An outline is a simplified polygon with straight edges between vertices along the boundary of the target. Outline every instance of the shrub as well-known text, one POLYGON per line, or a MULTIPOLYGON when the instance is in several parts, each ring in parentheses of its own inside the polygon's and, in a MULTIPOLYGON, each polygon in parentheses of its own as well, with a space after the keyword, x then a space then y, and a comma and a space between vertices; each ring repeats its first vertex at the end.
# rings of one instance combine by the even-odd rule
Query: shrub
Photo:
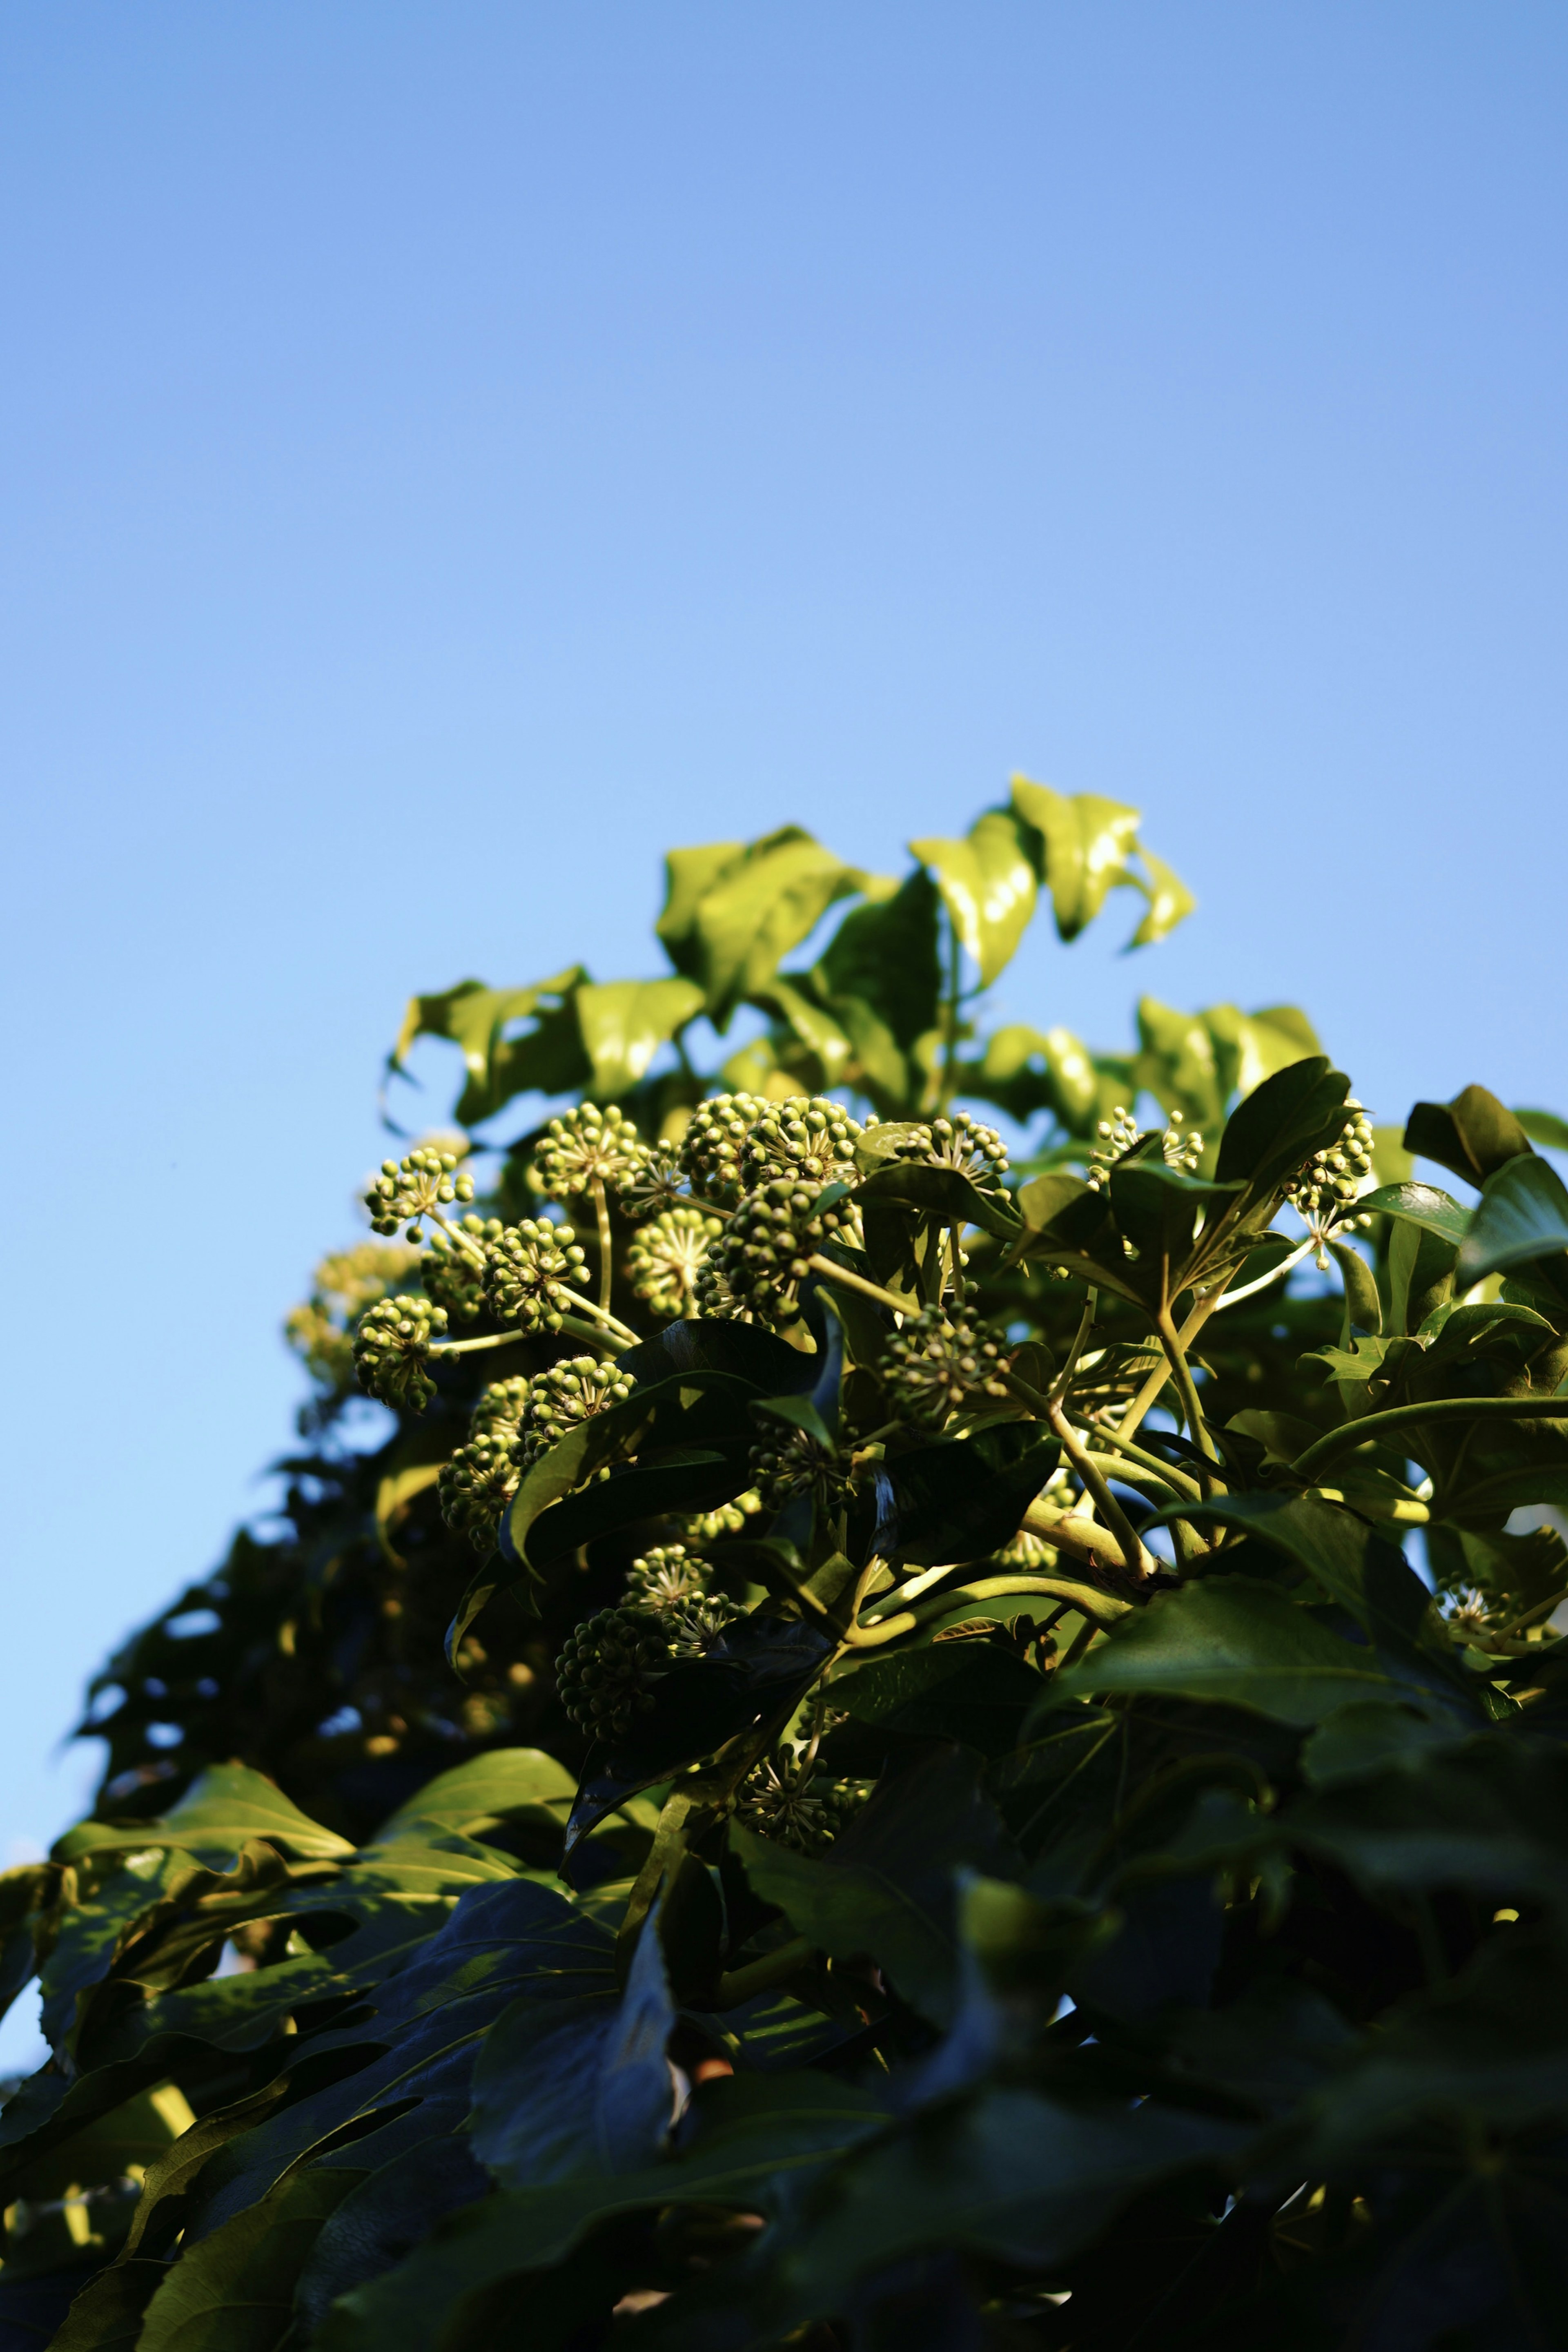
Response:
POLYGON ((1020 782, 960 840, 921 841, 902 883, 850 869, 800 830, 671 855, 661 980, 457 988, 413 1001, 391 1068, 425 1034, 461 1049, 460 1129, 388 1160, 366 1196, 377 1240, 327 1259, 289 1330, 315 1381, 283 1517, 126 1646, 93 1691, 110 1764, 96 1814, 0 1886, 7 1990, 39 1974, 53 2057, 0 2116, 8 2294, 59 2347, 396 2352, 566 2347, 1500 2347, 1551 2341, 1568 2296, 1563 2029, 1568 1652, 1550 1630, 1568 1587, 1562 1538, 1511 1514, 1568 1500, 1568 1194, 1535 1147, 1568 1131, 1477 1088, 1376 1128, 1294 1008, 1181 1013, 1145 998, 1134 1053, 1093 1055, 1065 1028, 986 1027, 986 1000, 1043 894, 1068 941, 1124 886, 1145 900, 1134 944, 1156 941, 1192 904, 1124 807, 1020 782), (472 1137, 527 1097, 580 1099, 500 1150, 472 1137), (743 1007, 758 1017, 716 1073, 693 1058, 743 1007), (1416 1154, 1463 1180, 1474 1207, 1413 1175, 1416 1154), (367 1444, 355 1381, 386 1410, 367 1444))

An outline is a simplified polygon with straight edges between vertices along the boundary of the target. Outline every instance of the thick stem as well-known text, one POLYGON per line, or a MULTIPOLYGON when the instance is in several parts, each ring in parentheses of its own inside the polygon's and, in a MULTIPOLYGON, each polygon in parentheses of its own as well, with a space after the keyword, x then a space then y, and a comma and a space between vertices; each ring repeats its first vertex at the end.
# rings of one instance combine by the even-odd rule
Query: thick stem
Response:
POLYGON ((822 1278, 856 1291, 902 1317, 918 1312, 919 1301, 905 1297, 901 1298, 820 1254, 814 1254, 808 1262, 811 1271, 822 1278))
POLYGON ((1059 1403, 1051 1403, 1048 1421, 1075 1470, 1090 1491, 1121 1551, 1124 1565, 1134 1575, 1146 1576, 1153 1572, 1155 1565, 1091 1454, 1086 1451, 1059 1403))
MULTIPOLYGON (((1112 1433, 1121 1441, 1133 1436, 1171 1376, 1167 1365, 1155 1367, 1112 1433)), ((1179 1345, 1184 1351, 1190 1348, 1208 1318, 1218 1307, 1226 1292, 1224 1280, 1195 1303, 1179 1332, 1179 1345)))
POLYGON ((1105 1561, 1120 1567, 1116 1543, 1109 1529, 1094 1520, 1071 1513, 1054 1518, 1032 1505, 1023 1517, 1022 1528, 1059 1550, 1067 1550, 1092 1566, 1105 1561))
POLYGON ((443 1357, 464 1355, 485 1351, 517 1343, 529 1335, 521 1331, 514 1330, 493 1335, 453 1341, 436 1341, 432 1343, 430 1353, 443 1357))
POLYGON ((635 1342, 630 1335, 623 1337, 612 1333, 597 1323, 586 1321, 580 1317, 566 1315, 561 1318, 559 1328, 561 1332, 590 1342, 615 1356, 624 1353, 635 1342))
POLYGON ((601 1311, 609 1313, 613 1278, 612 1244, 606 1191, 602 1177, 595 1175, 591 1187, 596 1216, 600 1257, 599 1306, 601 1311))
POLYGON ((464 1252, 472 1264, 482 1269, 486 1265, 486 1251, 460 1225, 450 1221, 435 1207, 423 1213, 464 1252))
POLYGON ((921 1605, 862 1626, 851 1626, 844 1638, 850 1648, 860 1649, 881 1646, 956 1607, 988 1599, 1035 1594, 1048 1595, 1106 1625, 1129 1612, 1131 1603, 1070 1580, 1034 1576, 1004 1574, 967 1584, 930 1597, 921 1605))
POLYGON ((616 1337, 623 1346, 638 1344, 638 1336, 607 1310, 564 1286, 560 1286, 559 1295, 569 1299, 616 1337))
POLYGON ((1179 1468, 1166 1462, 1159 1456, 1130 1441, 1118 1431, 1113 1433, 1094 1425, 1091 1432, 1098 1443, 1113 1448, 1116 1454, 1124 1455, 1128 1462, 1155 1475, 1181 1496, 1196 1500, 1202 1495, 1199 1482, 1179 1468))
POLYGON ((1495 1419, 1568 1418, 1568 1396, 1545 1397, 1453 1398, 1394 1408, 1366 1415, 1324 1435, 1305 1450, 1292 1466, 1297 1475, 1314 1480, 1322 1468, 1343 1452, 1354 1450, 1367 1440, 1400 1429, 1424 1424, 1495 1419))
POLYGON ((1064 1363, 1051 1389, 1050 1399, 1055 1402, 1064 1402, 1083 1348, 1093 1328, 1097 1312, 1098 1291, 1091 1286, 1087 1291, 1083 1312, 1064 1363))
POLYGON ((740 2005, 757 1994, 786 1981, 813 1959, 818 1948, 806 1937, 798 1937, 743 1969, 722 1974, 718 1979, 716 2006, 721 2011, 740 2005))
POLYGON ((1219 1455, 1205 1423, 1183 1344, 1167 1308, 1161 1311, 1157 1324, 1160 1339, 1177 1387, 1191 1439, 1209 1459, 1218 1462, 1219 1455))

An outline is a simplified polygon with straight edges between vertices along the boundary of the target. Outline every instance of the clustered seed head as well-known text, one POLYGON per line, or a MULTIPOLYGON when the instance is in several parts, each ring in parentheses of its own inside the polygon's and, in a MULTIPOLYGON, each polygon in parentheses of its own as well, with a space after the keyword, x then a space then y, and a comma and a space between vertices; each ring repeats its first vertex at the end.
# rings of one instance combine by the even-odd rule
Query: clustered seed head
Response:
POLYGON ((749 1127, 740 1154, 740 1176, 745 1190, 753 1191, 775 1179, 821 1187, 855 1179, 854 1147, 864 1130, 840 1105, 827 1098, 799 1097, 768 1107, 749 1127))
POLYGON ((458 1172, 459 1163, 455 1153, 418 1146, 400 1160, 386 1160, 364 1198, 373 1229, 382 1234, 394 1234, 401 1223, 410 1226, 409 1239, 419 1240, 418 1220, 454 1202, 468 1202, 474 1199, 474 1181, 470 1174, 458 1172))
POLYGON ((473 1213, 462 1219, 460 1228, 473 1246, 467 1250, 451 1239, 445 1230, 437 1226, 430 1236, 430 1248, 423 1263, 422 1278, 427 1294, 448 1311, 449 1316, 462 1322, 473 1321, 484 1305, 486 1265, 473 1255, 474 1247, 482 1251, 500 1238, 504 1229, 499 1218, 483 1219, 473 1213))
POLYGON ((1110 1119, 1101 1119, 1097 1126, 1097 1141, 1091 1150, 1087 1181, 1091 1190, 1102 1191, 1107 1182, 1111 1167, 1138 1142, 1141 1132, 1134 1118, 1124 1105, 1115 1105, 1110 1119))
POLYGON ((420 1263, 418 1251, 401 1243, 365 1242, 323 1258, 314 1271, 310 1298, 291 1309, 284 1328, 288 1343, 300 1355, 313 1377, 325 1386, 340 1391, 347 1386, 354 1371, 353 1343, 349 1325, 368 1307, 384 1297, 420 1263))
POLYGON ((1374 1139, 1370 1119, 1359 1101, 1353 1097, 1345 1101, 1346 1124, 1338 1141, 1309 1160, 1288 1192, 1291 1202, 1309 1222, 1341 1212, 1358 1197, 1373 1168, 1374 1139))
POLYGON ((697 1658, 705 1655, 710 1643, 744 1612, 738 1605, 724 1596, 710 1595, 675 1607, 662 1618, 674 1656, 677 1662, 697 1658))
POLYGON ((470 1419, 470 1435, 516 1433, 529 1395, 530 1383, 526 1375, 516 1375, 485 1384, 475 1405, 470 1419))
POLYGON ((563 1317, 571 1307, 570 1287, 586 1280, 586 1257, 568 1225, 526 1219, 504 1230, 487 1244, 484 1298, 492 1314, 503 1321, 516 1324, 526 1333, 559 1329, 563 1317))
POLYGON ((999 1131, 959 1109, 949 1117, 938 1118, 901 1141, 895 1157, 915 1164, 951 1168, 968 1178, 979 1189, 997 1190, 1010 1163, 999 1131))
POLYGON ((742 1785, 737 1803, 737 1817, 748 1828, 807 1853, 828 1846, 864 1801, 864 1791, 850 1781, 835 1780, 786 1745, 758 1764, 742 1785))
POLYGON ((633 1170, 645 1151, 633 1124, 616 1105, 601 1108, 590 1102, 550 1120, 537 1147, 533 1165, 539 1190, 547 1196, 561 1202, 591 1190, 596 1183, 608 1186, 633 1170))
POLYGON ((767 1098, 743 1092, 718 1096, 697 1105, 678 1148, 678 1164, 695 1193, 723 1203, 731 1202, 741 1192, 741 1155, 751 1128, 772 1108, 767 1098))
POLYGON ((424 1298, 401 1294, 374 1304, 361 1319, 353 1339, 353 1361, 361 1387, 395 1409, 423 1412, 436 1391, 427 1367, 434 1336, 446 1330, 446 1311, 424 1298))
POLYGON ((557 1363, 532 1379, 519 1427, 519 1462, 525 1471, 564 1436, 569 1430, 631 1395, 632 1382, 617 1372, 616 1367, 583 1354, 557 1363))
POLYGON ((668 1147, 662 1145, 651 1147, 642 1145, 614 1182, 621 1207, 629 1217, 638 1221, 679 1204, 685 1186, 682 1166, 668 1147))
POLYGON ((940 1427, 950 1414, 982 1398, 1006 1402, 1009 1394, 1004 1377, 1006 1362, 1002 1342, 964 1309, 928 1306, 908 1319, 888 1341, 880 1371, 894 1407, 912 1421, 940 1427))
POLYGON ((712 1543, 726 1536, 732 1536, 743 1531, 747 1518, 760 1513, 763 1505, 760 1494, 754 1488, 711 1511, 689 1516, 685 1522, 685 1536, 689 1542, 712 1543))
POLYGON ((1166 1164, 1180 1172, 1193 1173, 1199 1164, 1204 1148, 1204 1138, 1200 1131, 1186 1131, 1184 1115, 1178 1108, 1169 1113, 1169 1121, 1162 1138, 1162 1150, 1166 1164))
POLYGON ((810 1185, 777 1178, 742 1201, 720 1235, 711 1243, 697 1279, 696 1300, 704 1315, 724 1315, 738 1307, 775 1324, 788 1324, 799 1317, 798 1289, 810 1272, 809 1258, 836 1234, 859 1242, 859 1214, 844 1201, 822 1208, 821 1192, 810 1185))
POLYGON ((706 1597, 706 1564, 688 1552, 685 1544, 653 1547, 632 1561, 627 1576, 627 1604, 641 1612, 660 1615, 706 1597))
POLYGON ((748 1458, 765 1509, 776 1513, 800 1494, 810 1491, 815 1503, 826 1511, 837 1508, 849 1495, 853 1449, 844 1444, 825 1450, 807 1431, 780 1423, 750 1450, 748 1458))
POLYGON ((604 1609, 580 1623, 570 1636, 555 1664, 558 1692, 568 1718, 580 1729, 611 1743, 626 1738, 638 1715, 653 1704, 653 1685, 670 1668, 670 1648, 658 1623, 629 1609, 604 1609))
POLYGON ((694 1310, 698 1274, 710 1245, 723 1232, 722 1221, 696 1208, 685 1206, 663 1211, 638 1233, 629 1250, 628 1264, 636 1295, 645 1301, 656 1316, 685 1317, 694 1310))
POLYGON ((520 1475, 515 1433, 504 1429, 486 1429, 475 1435, 442 1466, 438 1480, 438 1497, 443 1518, 457 1534, 465 1536, 483 1553, 493 1549, 498 1522, 517 1490, 520 1475))

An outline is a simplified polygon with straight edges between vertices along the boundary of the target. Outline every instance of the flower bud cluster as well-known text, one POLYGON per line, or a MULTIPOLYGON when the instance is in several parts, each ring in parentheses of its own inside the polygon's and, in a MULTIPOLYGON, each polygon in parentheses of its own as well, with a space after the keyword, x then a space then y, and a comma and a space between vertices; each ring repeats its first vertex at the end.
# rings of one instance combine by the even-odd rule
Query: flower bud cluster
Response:
POLYGON ((1179 1172, 1193 1173, 1198 1167, 1204 1148, 1204 1137, 1200 1131, 1186 1129, 1184 1115, 1179 1109, 1172 1109, 1162 1140, 1162 1150, 1166 1163, 1179 1172))
POLYGON ((829 1845, 865 1801, 865 1793, 856 1783, 833 1780, 812 1760, 785 1746, 762 1760, 743 1783, 736 1804, 737 1818, 747 1827, 803 1853, 818 1852, 829 1845))
POLYGON ((442 1467, 437 1483, 441 1512, 448 1526, 486 1553, 495 1546, 497 1525, 516 1493, 521 1476, 517 1432, 531 1386, 528 1379, 521 1375, 486 1384, 470 1416, 469 1440, 442 1467))
POLYGON ((1289 1191, 1288 1198, 1309 1223, 1341 1211, 1358 1197, 1373 1172, 1374 1141, 1372 1124, 1361 1103, 1353 1097, 1345 1101, 1346 1125, 1338 1141, 1309 1160, 1289 1191))
POLYGON ((562 1202, 592 1190, 595 1185, 610 1186, 632 1171, 646 1154, 633 1124, 618 1107, 587 1103, 550 1120, 536 1149, 533 1166, 538 1187, 546 1196, 562 1202))
POLYGON ((363 1242, 343 1252, 329 1254, 315 1267, 310 1297, 291 1310, 284 1325, 287 1339, 321 1385, 341 1391, 354 1376, 354 1354, 350 1324, 420 1265, 419 1252, 401 1243, 363 1242))
POLYGON ((520 1465, 525 1471, 577 1425, 632 1395, 632 1382, 617 1372, 615 1366, 584 1354, 559 1362, 533 1378, 521 1418, 518 1440, 520 1465))
POLYGON ((879 1370, 894 1409, 911 1421, 940 1428, 949 1415, 985 1399, 1006 1402, 1010 1393, 1006 1384, 1004 1343, 963 1309, 928 1306, 908 1319, 889 1340, 879 1370))
POLYGON ((1141 1132, 1134 1118, 1124 1105, 1115 1105, 1109 1119, 1101 1119, 1096 1127, 1097 1140, 1091 1151, 1087 1181, 1090 1190, 1103 1191, 1107 1183, 1111 1168, 1138 1142, 1141 1132))
POLYGON ((824 1449, 808 1432, 783 1423, 772 1426, 761 1442, 751 1448, 748 1458, 765 1509, 777 1513, 802 1493, 810 1492, 815 1506, 829 1512, 838 1509, 849 1495, 852 1467, 852 1448, 845 1444, 824 1449))
POLYGON ((685 1206, 664 1211, 640 1230, 628 1251, 628 1267, 636 1295, 644 1300, 655 1315, 672 1318, 689 1316, 695 1306, 698 1274, 709 1247, 724 1230, 720 1220, 695 1207, 685 1206))
POLYGON ((409 1239, 419 1240, 418 1220, 454 1202, 469 1202, 475 1198, 473 1176, 460 1171, 457 1155, 426 1147, 417 1147, 400 1160, 387 1160, 364 1198, 373 1229, 380 1234, 393 1235, 402 1223, 410 1226, 409 1239))
POLYGON ((697 1281, 697 1302, 704 1314, 733 1313, 737 1305, 774 1324, 786 1325, 798 1318, 798 1288, 810 1273, 810 1257, 835 1235, 859 1242, 858 1213, 843 1201, 822 1207, 821 1192, 811 1185, 775 1178, 742 1201, 720 1235, 711 1243, 697 1281))
POLYGON ((857 1173, 852 1152, 863 1131, 862 1125, 831 1099, 800 1097, 769 1106, 751 1123, 740 1152, 740 1179, 747 1192, 778 1180, 821 1188, 838 1181, 853 1181, 857 1173))
POLYGON ((614 1181, 619 1203, 627 1216, 639 1221, 682 1203, 685 1181, 682 1165, 667 1146, 642 1147, 614 1181))
POLYGON ((632 1560, 627 1578, 627 1605, 640 1612, 659 1615, 707 1597, 707 1572, 706 1564, 680 1543, 655 1547, 632 1560))
POLYGON ((476 1402, 470 1419, 470 1434, 517 1433, 532 1385, 526 1375, 515 1375, 486 1383, 476 1402))
POLYGON ((394 1409, 423 1412, 436 1391, 427 1368, 434 1337, 446 1330, 447 1313, 425 1298, 402 1294, 375 1303, 360 1320, 353 1339, 354 1365, 361 1387, 394 1409))
POLYGON ((696 1194, 724 1203, 734 1201, 742 1190, 741 1158, 751 1128, 773 1108, 767 1098, 743 1092, 718 1096, 697 1104, 678 1149, 679 1166, 696 1194))
POLYGON ((689 1542, 712 1543, 724 1537, 737 1535, 744 1530, 747 1518, 758 1515, 763 1507, 760 1494, 754 1488, 709 1512, 692 1515, 685 1522, 685 1536, 689 1542))
POLYGON ((953 1169, 969 1179, 977 1189, 997 1191, 1010 1163, 999 1131, 962 1110, 927 1123, 900 1141, 894 1157, 900 1161, 953 1169))
POLYGON ((557 1691, 569 1719, 581 1730, 612 1744, 624 1738, 633 1727, 637 1716, 653 1705, 653 1685, 673 1664, 669 1644, 659 1623, 630 1609, 609 1609, 598 1612, 574 1628, 556 1662, 557 1691))
POLYGON ((438 1226, 431 1234, 429 1249, 423 1263, 422 1277, 426 1293, 459 1322, 472 1322, 484 1306, 486 1266, 481 1254, 500 1238, 504 1229, 500 1218, 483 1219, 472 1213, 462 1219, 458 1230, 468 1238, 469 1247, 454 1241, 445 1228, 438 1226))
POLYGON ((485 1302, 498 1320, 517 1325, 525 1333, 559 1329, 563 1317, 571 1308, 570 1286, 586 1281, 586 1259, 580 1245, 575 1245, 571 1227, 544 1220, 524 1220, 504 1230, 486 1245, 485 1302))

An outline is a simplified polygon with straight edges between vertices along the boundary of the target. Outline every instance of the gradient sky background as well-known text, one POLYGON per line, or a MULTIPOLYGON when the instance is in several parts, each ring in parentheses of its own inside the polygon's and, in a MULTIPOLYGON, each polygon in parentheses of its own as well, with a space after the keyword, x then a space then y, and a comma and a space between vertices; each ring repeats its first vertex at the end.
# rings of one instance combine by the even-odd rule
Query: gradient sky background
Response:
MULTIPOLYGON (((1004 982, 1005 1012, 1119 1045, 1141 988, 1174 1003, 1301 1001, 1381 1118, 1479 1076, 1511 1100, 1568 1108, 1561 1018, 1564 677, 1564 273, 1568 16, 1535 5, 765 5, 282 0, 248 7, 14 0, 0 21, 0 732, 5 788, 5 1078, 12 1174, 0 1861, 35 1853, 78 1809, 98 1751, 57 1749, 89 1673, 122 1633, 216 1558, 288 1433, 300 1382, 276 1334, 320 1248, 354 1236, 353 1188, 381 1154, 374 1082, 406 995, 467 974, 521 982, 581 956, 601 979, 649 971, 664 846, 800 821, 883 871, 910 835, 961 830, 1013 770, 1134 802, 1202 906, 1176 940, 1125 962, 1130 906, 1068 954, 1040 928, 1004 982)), ((427 1117, 451 1098, 434 1059, 427 1117)))

